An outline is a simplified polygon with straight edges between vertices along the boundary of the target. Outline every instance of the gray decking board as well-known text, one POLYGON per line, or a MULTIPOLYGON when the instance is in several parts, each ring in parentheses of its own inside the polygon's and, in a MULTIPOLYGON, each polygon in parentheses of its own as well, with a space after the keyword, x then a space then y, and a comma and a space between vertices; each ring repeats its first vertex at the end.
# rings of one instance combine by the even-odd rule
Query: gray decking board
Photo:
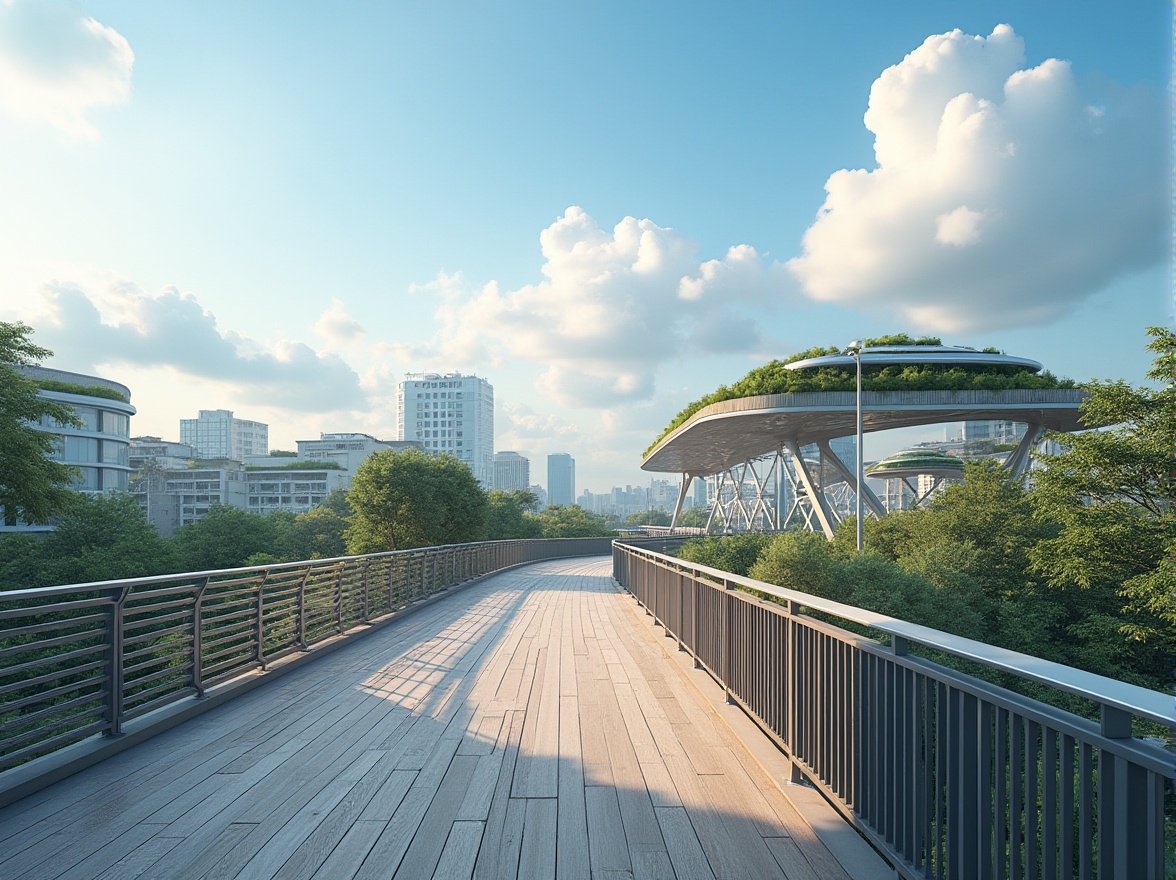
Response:
POLYGON ((844 877, 840 865, 784 794, 751 757, 673 657, 674 643, 657 637, 642 610, 611 582, 608 559, 548 562, 516 569, 455 593, 398 623, 0 811, 0 875, 26 878, 111 877, 189 878, 538 877, 844 877))

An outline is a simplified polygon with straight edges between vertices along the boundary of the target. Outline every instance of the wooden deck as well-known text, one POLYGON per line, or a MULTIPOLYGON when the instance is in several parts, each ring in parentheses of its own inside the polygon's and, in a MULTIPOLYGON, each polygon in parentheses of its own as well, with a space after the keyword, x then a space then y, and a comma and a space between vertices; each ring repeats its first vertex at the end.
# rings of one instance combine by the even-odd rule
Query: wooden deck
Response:
POLYGON ((683 664, 675 661, 673 643, 657 635, 639 606, 611 582, 608 559, 549 561, 498 575, 30 797, 0 811, 0 877, 13 878, 463 878, 822 878, 893 876, 879 860, 823 843, 806 819, 751 755, 683 664))

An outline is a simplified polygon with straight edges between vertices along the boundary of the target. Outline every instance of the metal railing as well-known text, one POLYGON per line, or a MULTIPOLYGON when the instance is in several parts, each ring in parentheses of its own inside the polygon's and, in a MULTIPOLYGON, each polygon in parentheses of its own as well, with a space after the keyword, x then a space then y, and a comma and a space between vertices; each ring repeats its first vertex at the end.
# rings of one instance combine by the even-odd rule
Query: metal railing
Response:
POLYGON ((377 620, 462 582, 522 563, 552 558, 609 554, 608 538, 488 542, 292 563, 0 592, 0 772, 98 734, 117 735, 127 722, 175 702, 201 696, 210 687, 377 620))
POLYGON ((885 853, 903 876, 945 878, 1163 878, 1165 788, 1176 775, 1174 756, 1161 747, 1132 737, 1133 716, 1171 728, 1176 722, 1171 696, 849 606, 618 543, 614 545, 614 576, 688 652, 792 759, 795 779, 813 784, 885 853), (912 649, 949 655, 1093 701, 1099 706, 1099 724, 912 654, 912 649), (868 628, 882 638, 866 638, 803 613, 812 610, 868 628))

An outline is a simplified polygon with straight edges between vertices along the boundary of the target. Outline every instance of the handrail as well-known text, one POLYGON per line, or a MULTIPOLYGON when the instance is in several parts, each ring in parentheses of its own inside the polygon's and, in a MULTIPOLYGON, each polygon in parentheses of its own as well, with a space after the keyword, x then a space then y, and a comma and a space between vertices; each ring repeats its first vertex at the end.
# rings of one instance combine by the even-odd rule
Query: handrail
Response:
POLYGON ((99 734, 116 737, 127 722, 179 701, 203 697, 209 688, 325 642, 390 617, 416 602, 473 579, 523 563, 550 558, 609 554, 611 537, 497 541, 425 547, 409 550, 6 591, 0 591, 0 784, 5 771, 99 734))
POLYGON ((1174 727, 1176 714, 1167 695, 814 596, 682 560, 617 541, 614 545, 614 577, 727 693, 792 760, 794 782, 811 783, 890 859, 902 877, 1112 877, 1124 880, 1165 877, 1165 794, 1176 775, 1176 756, 1153 742, 1132 738, 1132 716, 1174 727), (908 652, 912 643, 1096 701, 1100 708, 1099 724, 908 652), (817 611, 889 636, 890 646, 814 617, 804 611, 817 611))
POLYGON ((897 618, 679 559, 665 556, 634 546, 632 551, 655 558, 672 559, 680 567, 709 577, 721 583, 727 582, 853 622, 895 637, 1052 687, 1060 690, 1165 726, 1176 727, 1176 708, 1172 696, 1055 662, 945 632, 897 618))

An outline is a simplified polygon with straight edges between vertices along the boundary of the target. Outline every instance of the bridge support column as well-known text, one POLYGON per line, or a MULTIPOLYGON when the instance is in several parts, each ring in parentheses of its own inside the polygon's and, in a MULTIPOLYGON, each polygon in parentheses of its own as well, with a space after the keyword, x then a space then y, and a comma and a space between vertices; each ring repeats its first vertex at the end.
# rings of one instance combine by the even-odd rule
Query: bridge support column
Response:
POLYGON ((826 537, 832 539, 834 535, 834 530, 831 512, 828 508, 824 495, 823 489, 816 483, 805 462, 797 439, 790 439, 785 441, 784 446, 792 456, 796 469, 797 474, 808 494, 813 511, 817 518, 826 537))

